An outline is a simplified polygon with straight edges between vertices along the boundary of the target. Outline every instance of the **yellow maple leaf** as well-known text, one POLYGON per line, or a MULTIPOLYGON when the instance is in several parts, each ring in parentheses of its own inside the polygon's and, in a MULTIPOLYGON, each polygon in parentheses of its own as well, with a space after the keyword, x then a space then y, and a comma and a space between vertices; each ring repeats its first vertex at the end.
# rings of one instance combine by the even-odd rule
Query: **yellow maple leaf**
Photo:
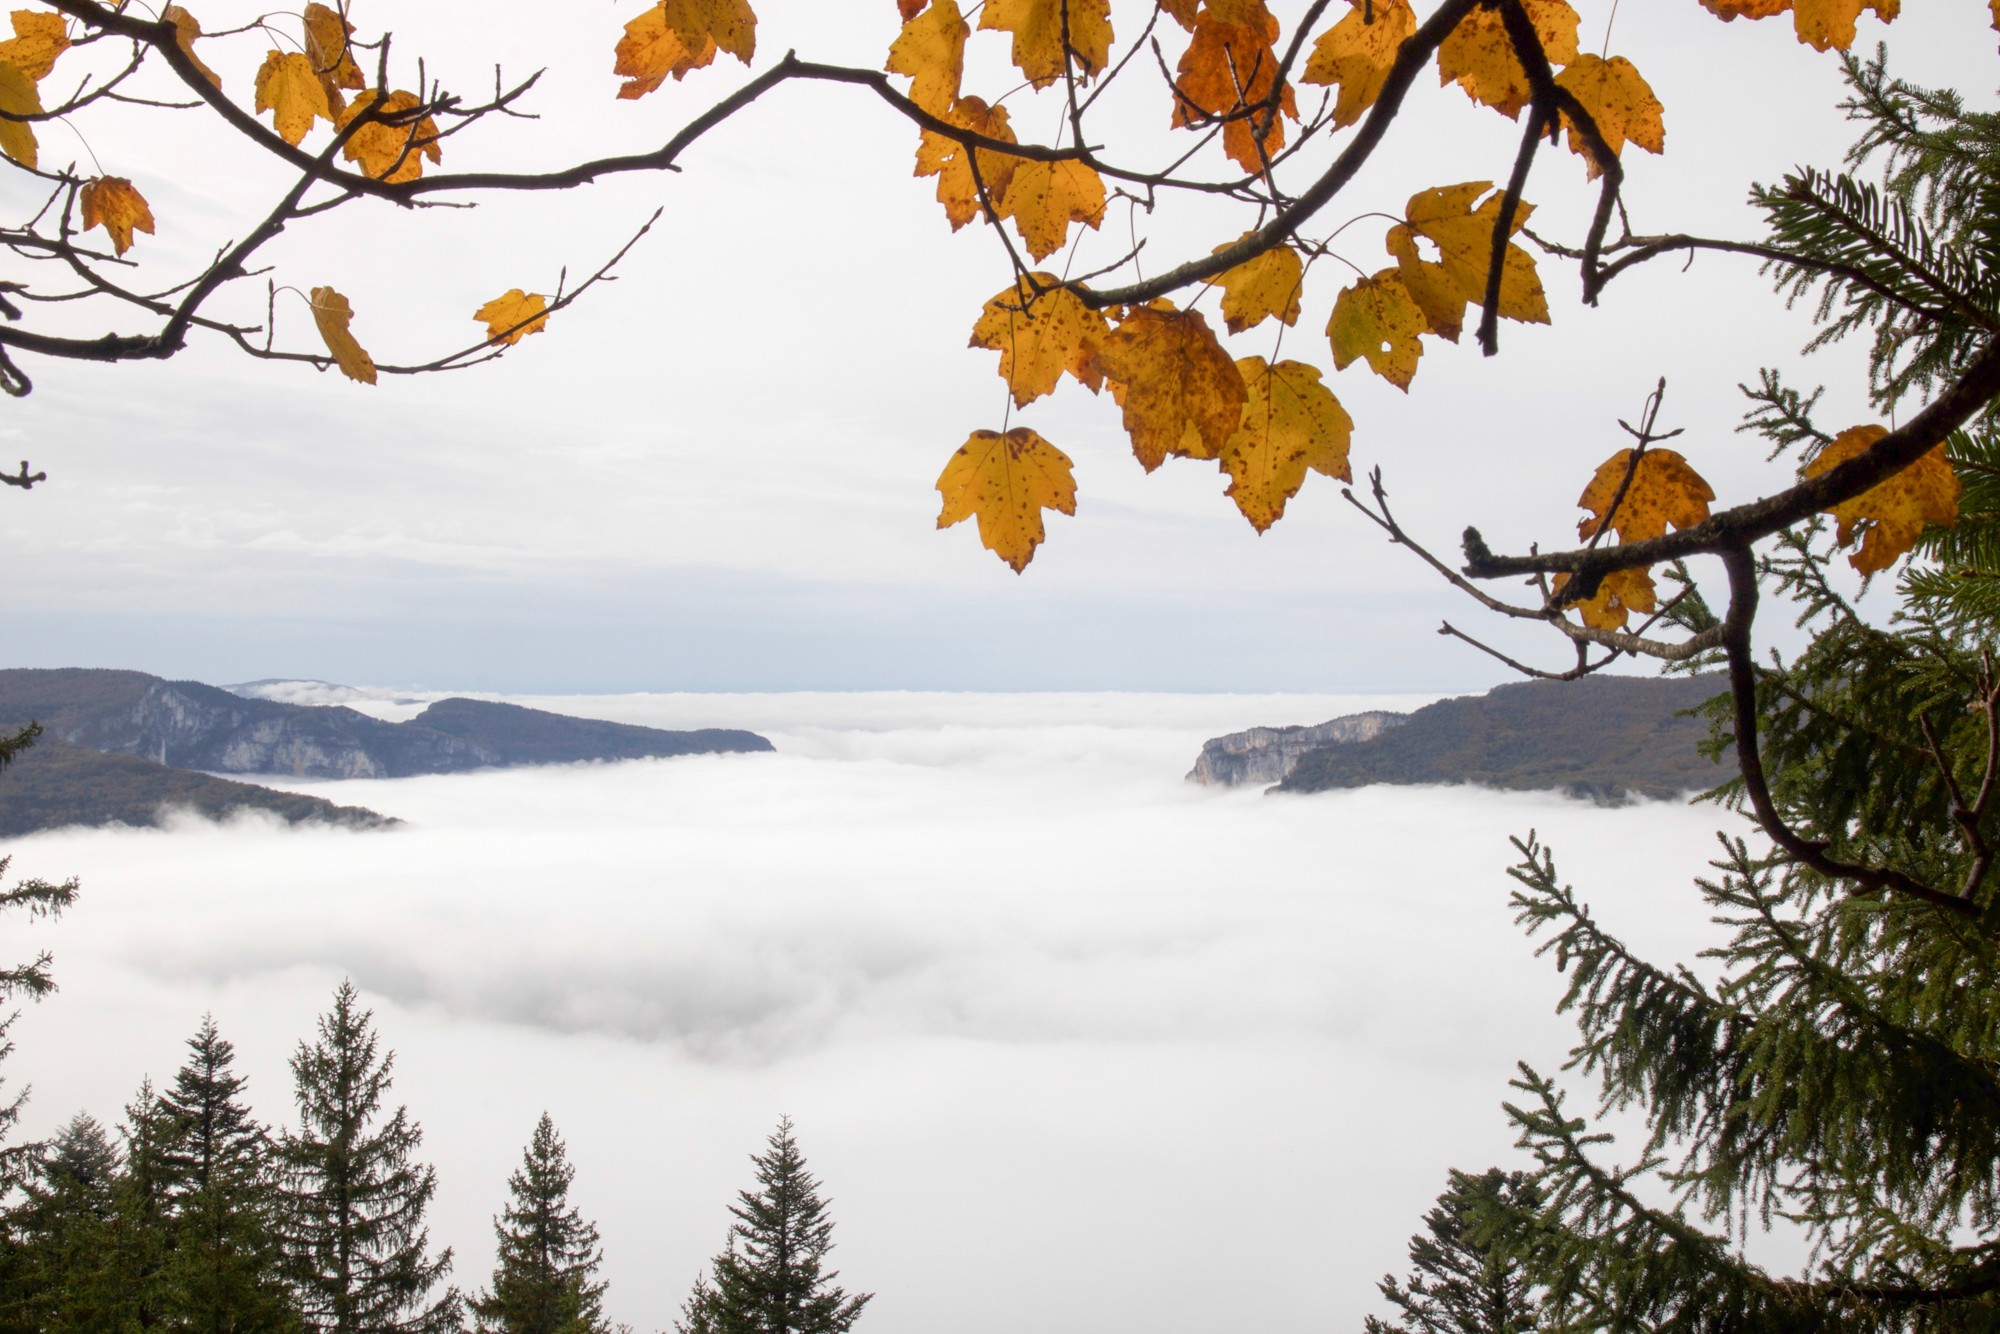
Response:
MULTIPOLYGON (((986 149, 970 149, 953 138, 926 130, 920 133, 914 176, 937 176, 936 197, 943 207, 954 232, 980 214, 979 185, 984 184, 988 198, 997 209, 1006 194, 1020 159, 986 149)), ((999 142, 1016 143, 1005 107, 989 106, 975 95, 962 98, 941 118, 962 129, 999 142)))
MULTIPOLYGON (((441 146, 437 140, 438 129, 433 119, 427 116, 407 123, 370 122, 357 129, 342 146, 343 157, 360 163, 365 174, 394 184, 421 178, 424 158, 429 157, 434 163, 441 161, 441 146)), ((399 89, 382 98, 379 90, 366 89, 336 117, 342 128, 380 102, 380 115, 401 118, 421 105, 415 95, 399 89)))
POLYGON ((614 49, 614 74, 629 80, 617 92, 620 99, 635 99, 660 87, 668 76, 678 80, 691 70, 709 66, 719 49, 748 64, 754 56, 756 17, 747 0, 662 0, 651 9, 625 25, 624 34, 614 49))
POLYGON ((84 231, 101 225, 112 239, 115 253, 122 256, 132 244, 134 230, 154 234, 155 224, 148 203, 128 179, 113 177, 98 177, 86 183, 79 192, 84 231))
POLYGON ((1299 252, 1287 245, 1277 246, 1223 272, 1211 281, 1225 290, 1221 306, 1227 328, 1233 333, 1239 333, 1273 316, 1287 326, 1295 324, 1299 314, 1304 268, 1299 252))
MULTIPOLYGON (((1492 244, 1504 195, 1497 190, 1489 194, 1490 182, 1472 182, 1422 191, 1408 201, 1404 222, 1388 229, 1386 247, 1397 260, 1407 286, 1435 331, 1455 340, 1466 303, 1483 303, 1491 266, 1492 244), (1417 238, 1430 242, 1440 257, 1434 264, 1421 256, 1417 238)), ((1524 322, 1548 323, 1548 307, 1531 255, 1511 241, 1505 248, 1497 308, 1499 316, 1524 322)), ((1533 206, 1522 200, 1515 209, 1511 230, 1517 233, 1533 212, 1533 206)))
POLYGON ((1094 362, 1112 384, 1136 458, 1149 473, 1170 456, 1214 458, 1239 424, 1247 393, 1242 374, 1198 311, 1176 311, 1170 303, 1161 301, 1126 311, 1118 327, 1104 339, 1094 362))
POLYGON ((285 54, 272 49, 257 74, 255 85, 255 108, 256 112, 273 111, 276 132, 288 143, 296 146, 310 129, 315 118, 333 120, 334 116, 325 88, 308 56, 302 53, 285 54))
POLYGON ((1107 194, 1096 170, 1077 160, 1048 161, 1018 160, 997 210, 1001 218, 1012 218, 1032 258, 1039 261, 1063 246, 1071 224, 1078 221, 1095 230, 1102 224, 1107 194))
MULTIPOLYGON (((1571 604, 1585 625, 1602 630, 1618 630, 1626 628, 1631 612, 1649 616, 1658 608, 1656 586, 1647 567, 1634 567, 1613 572, 1603 577, 1595 594, 1590 599, 1581 599, 1571 604)), ((1567 584, 1570 576, 1558 573, 1553 580, 1553 588, 1558 594, 1567 584)))
POLYGON ((1406 392, 1423 354, 1419 336, 1431 329, 1422 309, 1406 285, 1399 270, 1391 268, 1356 282, 1338 295, 1326 329, 1336 369, 1342 369, 1360 358, 1376 373, 1406 392))
POLYGON ((310 303, 315 323, 325 343, 339 367, 350 379, 373 385, 377 379, 376 367, 368 353, 358 343, 348 329, 354 313, 346 298, 328 285, 311 289, 310 303))
POLYGON ((194 49, 194 42, 203 35, 199 21, 184 8, 176 4, 167 6, 161 13, 162 19, 173 24, 176 30, 176 43, 181 52, 202 76, 219 91, 222 87, 222 81, 219 75, 202 61, 194 49))
MULTIPOLYGON (((1442 84, 1456 83, 1474 99, 1514 119, 1531 98, 1532 90, 1526 71, 1515 52, 1498 9, 1476 5, 1441 43, 1437 56, 1442 84)), ((1565 0, 1522 0, 1550 63, 1559 67, 1576 59, 1579 17, 1565 0)))
POLYGON ((546 301, 544 295, 525 293, 522 289, 516 288, 485 303, 474 313, 473 318, 487 325, 489 339, 507 345, 515 344, 525 335, 542 332, 547 324, 546 301))
POLYGON ((1375 103, 1401 45, 1416 29, 1416 19, 1408 0, 1349 0, 1352 10, 1317 39, 1301 79, 1305 84, 1338 85, 1339 93, 1332 113, 1335 128, 1353 124, 1375 103))
POLYGON ((14 65, 30 79, 38 82, 50 72, 56 59, 70 44, 64 17, 60 14, 27 10, 16 10, 9 16, 16 36, 0 42, 0 60, 14 65))
MULTIPOLYGON (((1860 534, 1860 547, 1849 555, 1850 564, 1863 575, 1871 575, 1889 567, 1912 548, 1926 525, 1956 526, 1961 485, 1940 444, 1906 468, 1829 511, 1836 519, 1836 541, 1846 547, 1860 534)), ((1864 425, 1844 431, 1828 444, 1803 468, 1804 477, 1815 477, 1863 453, 1888 432, 1880 425, 1864 425)))
MULTIPOLYGON (((43 109, 35 82, 18 67, 9 62, 0 61, 0 110, 16 116, 42 113, 43 109)), ((0 118, 0 152, 30 170, 36 169, 38 160, 38 146, 32 123, 0 118)))
POLYGON ((1109 0, 986 0, 979 25, 982 30, 1003 30, 1012 34, 1012 61, 1036 88, 1046 87, 1061 76, 1066 64, 1063 23, 1067 4, 1068 50, 1082 78, 1087 79, 1107 66, 1112 36, 1109 0))
POLYGON ((624 35, 615 47, 614 75, 627 79, 616 95, 621 99, 634 99, 656 90, 670 75, 678 81, 693 69, 705 67, 712 62, 718 49, 712 39, 701 42, 693 49, 683 42, 679 34, 668 28, 664 6, 657 6, 624 25, 624 35))
POLYGON ((346 105, 342 89, 352 90, 366 87, 366 81, 353 59, 349 41, 354 29, 338 12, 316 1, 307 5, 304 12, 305 51, 326 92, 330 108, 337 114, 346 105))
POLYGON ((1260 534, 1282 517, 1287 502, 1301 487, 1309 470, 1344 481, 1352 481, 1348 458, 1353 423, 1334 395, 1320 381, 1319 369, 1297 361, 1268 362, 1254 355, 1235 363, 1248 392, 1238 425, 1218 454, 1220 465, 1232 480, 1225 494, 1234 500, 1245 517, 1260 534))
MULTIPOLYGON (((1628 140, 1655 155, 1664 151, 1663 109, 1639 71, 1624 57, 1602 58, 1584 53, 1556 75, 1556 83, 1578 99, 1615 157, 1628 140)), ((1601 172, 1576 125, 1565 115, 1570 150, 1587 159, 1589 176, 1594 180, 1601 172)))
POLYGON ((999 373, 1007 383, 1018 406, 1054 391, 1061 376, 1066 372, 1095 391, 1102 380, 1095 375, 1095 353, 1111 330, 1103 314, 1087 306, 1072 292, 1055 285, 1060 281, 1051 274, 1036 272, 989 300, 973 329, 969 346, 1000 351, 999 373))
POLYGON ((919 106, 941 116, 958 100, 964 64, 964 47, 971 31, 954 0, 937 0, 927 10, 908 21, 892 45, 885 68, 887 72, 908 75, 912 80, 908 96, 919 106))
POLYGON ((1250 173, 1262 172, 1264 158, 1276 154, 1285 142, 1284 118, 1297 119, 1296 97, 1289 83, 1279 90, 1277 110, 1265 125, 1263 106, 1271 97, 1280 64, 1274 47, 1280 25, 1259 0, 1250 0, 1253 6, 1236 14, 1247 22, 1228 22, 1211 2, 1197 17, 1189 47, 1180 60, 1175 85, 1174 126, 1202 127, 1212 117, 1232 117, 1223 123, 1224 152, 1250 173))
MULTIPOLYGON (((1185 30, 1191 30, 1195 23, 1201 0, 1157 0, 1159 9, 1175 20, 1185 30)), ((1995 4, 2000 4, 2000 0, 1995 0, 1995 4)))
POLYGON ((1031 429, 1015 428, 1003 434, 980 429, 949 459, 935 486, 944 501, 936 524, 941 530, 976 515, 980 541, 1018 573, 1023 572, 1045 535, 1042 511, 1049 508, 1069 516, 1075 513, 1075 490, 1071 459, 1031 429))
POLYGON ((1577 503, 1593 513, 1578 523, 1579 538, 1594 537, 1607 520, 1622 544, 1663 536, 1669 527, 1688 528, 1705 520, 1715 496, 1709 485, 1678 452, 1658 447, 1643 452, 1633 468, 1631 449, 1620 450, 1599 466, 1577 503), (1632 478, 1628 485, 1625 481, 1629 469, 1632 478))

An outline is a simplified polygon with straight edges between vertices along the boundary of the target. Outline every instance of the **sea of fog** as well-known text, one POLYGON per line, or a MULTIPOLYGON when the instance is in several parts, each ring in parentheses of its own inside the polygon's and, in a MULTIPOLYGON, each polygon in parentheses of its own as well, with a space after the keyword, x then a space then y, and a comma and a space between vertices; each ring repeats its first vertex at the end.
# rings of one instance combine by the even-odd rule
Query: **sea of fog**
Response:
MULTIPOLYGON (((456 1249, 458 1282, 483 1284, 492 1264, 491 1220, 539 1111, 551 1111, 576 1163, 575 1199, 602 1230, 613 1317, 660 1330, 725 1234, 728 1206, 774 1121, 788 1113, 833 1205, 842 1283, 878 1294, 860 1326, 873 1334, 1158 1334, 1355 1329, 1449 1169, 1508 1161, 1513 1141, 1500 1106, 1517 1059, 1558 1068, 1570 1042, 1557 973, 1510 922, 1507 837, 1537 829, 1598 914, 1644 951, 1684 959, 1713 938, 1691 886, 1727 813, 1663 803, 1605 810, 1555 797, 1449 788, 1380 788, 1296 798, 1204 789, 1182 780, 1205 736, 1426 700, 1343 696, 971 695, 885 693, 517 698, 520 703, 653 726, 749 726, 771 737, 778 752, 292 786, 404 818, 406 828, 369 833, 186 821, 165 830, 53 833, 15 843, 12 875, 81 876, 84 898, 57 924, 8 922, 9 958, 51 949, 62 992, 22 1015, 6 1077, 33 1084, 26 1131, 43 1134, 81 1108, 110 1122, 145 1077, 169 1080, 204 1012, 234 1041, 257 1109, 275 1123, 291 1114, 287 1057, 346 976, 364 992, 440 1180, 431 1235, 456 1249)), ((428 698, 371 691, 345 701, 388 718, 408 717, 428 698)))

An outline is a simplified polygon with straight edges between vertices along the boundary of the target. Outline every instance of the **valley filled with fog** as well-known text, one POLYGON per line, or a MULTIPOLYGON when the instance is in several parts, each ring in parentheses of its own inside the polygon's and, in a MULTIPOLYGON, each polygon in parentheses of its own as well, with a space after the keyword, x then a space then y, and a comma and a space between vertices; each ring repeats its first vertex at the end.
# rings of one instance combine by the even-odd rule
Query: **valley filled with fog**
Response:
MULTIPOLYGON (((33 1085, 24 1132, 43 1135, 81 1108, 109 1122, 146 1077, 170 1079, 202 1014, 213 1012, 267 1121, 290 1119, 289 1053, 350 976, 398 1057, 393 1101, 407 1102, 441 1177, 431 1235, 457 1249, 460 1286, 485 1284, 506 1177, 545 1107, 569 1142, 578 1205, 603 1231, 611 1315, 644 1331, 667 1327, 699 1268, 721 1247, 735 1190, 751 1184, 747 1156, 785 1113, 832 1203, 842 1284, 878 1294, 859 1326, 872 1334, 1301 1331, 1356 1327, 1450 1168, 1505 1161, 1513 1139, 1500 1108, 1516 1058, 1554 1071, 1570 1044, 1558 975, 1510 923, 1507 836, 1537 829, 1606 924, 1661 962, 1687 958, 1712 939, 1690 882, 1733 817, 1709 807, 1598 808, 1552 796, 1447 788, 1377 788, 1296 798, 1200 788, 1182 781, 1205 736, 1427 702, 1431 697, 882 694, 508 697, 540 708, 661 727, 746 726, 770 736, 778 752, 291 786, 406 820, 388 833, 186 821, 166 830, 50 833, 14 843, 12 876, 82 877, 84 898, 60 923, 8 924, 8 960, 51 949, 61 991, 18 1021, 7 1086, 33 1085)), ((426 702, 383 692, 340 701, 393 720, 426 702)))

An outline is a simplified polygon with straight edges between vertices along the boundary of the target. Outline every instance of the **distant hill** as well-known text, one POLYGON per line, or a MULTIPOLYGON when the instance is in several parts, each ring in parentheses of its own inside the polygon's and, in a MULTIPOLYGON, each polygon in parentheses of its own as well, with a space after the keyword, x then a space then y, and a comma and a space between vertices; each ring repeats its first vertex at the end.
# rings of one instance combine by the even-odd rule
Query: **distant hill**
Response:
POLYGON ((1307 792, 1381 784, 1472 784, 1505 789, 1551 789, 1602 802, 1616 802, 1630 795, 1665 798, 1713 787, 1733 772, 1702 757, 1696 748, 1709 732, 1705 719, 1677 716, 1723 692, 1725 679, 1719 675, 1657 678, 1594 676, 1566 682, 1534 681, 1502 685, 1484 695, 1449 699, 1414 711, 1401 723, 1364 740, 1325 745, 1302 754, 1274 791, 1307 792))
POLYGON ((719 729, 673 731, 597 722, 508 705, 460 699, 440 701, 409 722, 388 723, 343 706, 307 706, 239 695, 198 682, 171 682, 140 672, 90 669, 0 670, 0 728, 40 721, 52 737, 92 750, 145 758, 174 769, 311 778, 379 778, 455 772, 512 765, 725 752, 770 751, 770 741, 751 732, 719 729))
POLYGON ((315 822, 365 829, 387 828, 400 823, 369 809, 338 805, 326 800, 170 768, 135 756, 101 753, 45 736, 0 773, 0 837, 13 837, 66 826, 155 825, 168 810, 188 809, 215 820, 242 810, 265 811, 292 823, 315 822))

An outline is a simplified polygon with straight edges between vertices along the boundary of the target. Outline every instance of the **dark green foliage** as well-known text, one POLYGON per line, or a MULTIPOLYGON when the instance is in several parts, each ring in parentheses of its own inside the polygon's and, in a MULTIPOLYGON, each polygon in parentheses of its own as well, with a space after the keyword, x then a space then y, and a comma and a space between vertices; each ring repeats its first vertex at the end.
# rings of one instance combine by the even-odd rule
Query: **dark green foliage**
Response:
POLYGON ((821 1269, 831 1245, 832 1222, 818 1194, 819 1183, 807 1170, 787 1116, 769 1138, 766 1152, 752 1157, 760 1190, 739 1192, 727 1249, 711 1262, 711 1273, 699 1279, 676 1325, 681 1334, 842 1334, 853 1326, 872 1294, 848 1295, 832 1283, 838 1274, 821 1269))
POLYGON ((490 1292, 467 1299, 480 1334, 609 1334, 601 1309, 605 1285, 593 1278, 602 1261, 597 1230, 567 1201, 574 1172, 550 1117, 544 1111, 524 1155, 522 1166, 508 1177, 512 1199, 494 1223, 498 1241, 497 1261, 490 1292))
POLYGON ((331 1011, 319 1020, 317 1041, 301 1044, 291 1060, 300 1128, 284 1135, 279 1147, 282 1187, 279 1236, 291 1282, 308 1330, 330 1334, 455 1330, 460 1300, 455 1288, 432 1294, 452 1265, 449 1248, 432 1258, 423 1216, 436 1190, 435 1170, 412 1161, 423 1134, 401 1106, 385 1117, 384 1098, 392 1083, 393 1054, 378 1056, 378 1041, 352 983, 342 982, 331 1011))
MULTIPOLYGON (((1925 541, 1931 562, 1904 579, 1902 611, 1885 624, 1856 612, 1824 518, 1783 533, 1755 566, 1763 597, 1786 603, 1810 638, 1800 652, 1732 662, 1761 760, 1714 795, 1758 818, 1766 839, 1726 838, 1698 890, 1719 930, 1699 973, 1642 959, 1559 878, 1552 854, 1531 835, 1514 870, 1517 917, 1569 978, 1561 1004, 1579 1026, 1568 1070, 1595 1085, 1602 1109, 1642 1112, 1648 1133, 1614 1163, 1608 1135, 1570 1110, 1556 1081, 1523 1066, 1510 1114, 1535 1162, 1539 1201, 1494 1202, 1476 1211, 1477 1234, 1542 1287, 1549 1328, 1620 1331, 1982 1331, 2000 1329, 2000 680, 1988 581, 2000 578, 2000 460, 1989 417, 1947 443, 1966 482, 1967 524, 1925 541), (1811 1242, 1810 1263, 1790 1274, 1760 1262, 1761 1227, 1782 1217, 1811 1242)), ((1878 187, 1809 172, 1757 197, 1771 213, 1775 243, 1800 257, 1779 271, 1791 293, 1818 292, 1824 342, 1867 328, 1875 339, 1873 392, 1883 412, 1961 368, 2000 329, 2000 118, 1963 112, 1955 97, 1890 81, 1879 62, 1847 66, 1864 135, 1852 161, 1882 154, 1888 174, 1878 187)), ((1779 451, 1810 453, 1851 423, 1815 422, 1815 402, 1765 373, 1748 424, 1779 451)), ((1719 748, 1740 723, 1727 698, 1712 708, 1719 748)))
POLYGON ((383 828, 399 822, 364 808, 337 805, 326 799, 170 768, 140 757, 102 753, 61 742, 44 742, 10 769, 0 788, 0 837, 13 837, 66 826, 153 825, 167 809, 189 809, 214 820, 242 810, 266 811, 290 823, 325 823, 357 828, 383 828))
POLYGON ((159 1102, 169 1135, 158 1156, 171 1222, 170 1274, 176 1323, 190 1330, 242 1333, 296 1329, 297 1322, 284 1282, 274 1228, 278 1203, 272 1145, 241 1099, 245 1081, 233 1071, 233 1045, 220 1037, 211 1017, 188 1042, 188 1058, 159 1102))
POLYGON ((1541 1204, 1534 1186, 1521 1172, 1506 1173, 1495 1167, 1477 1176, 1453 1170, 1449 1184, 1425 1219, 1425 1230, 1410 1238, 1411 1275, 1402 1282, 1386 1275, 1379 1286, 1384 1297, 1400 1314, 1390 1323, 1370 1316, 1365 1323, 1368 1334, 1528 1334, 1536 1328, 1540 1299, 1527 1276, 1525 1264, 1493 1245, 1493 1233, 1511 1217, 1533 1213, 1541 1204))
POLYGON ((1719 677, 1704 676, 1678 679, 1595 677, 1573 682, 1533 682, 1504 685, 1482 696, 1446 700, 1417 710, 1404 723, 1364 742, 1341 743, 1305 753, 1280 786, 1281 791, 1309 792, 1382 783, 1471 783, 1511 789, 1555 789, 1599 801, 1617 801, 1630 794, 1667 798, 1712 786, 1728 774, 1699 751, 1707 726, 1686 713, 1722 690, 1719 677))
POLYGON ((116 1189, 120 1166, 119 1154, 103 1127, 92 1117, 79 1112, 41 1149, 23 1185, 24 1200, 14 1209, 11 1230, 20 1249, 19 1302, 9 1323, 54 1334, 116 1328, 126 1313, 126 1294, 114 1259, 119 1249, 116 1189))

